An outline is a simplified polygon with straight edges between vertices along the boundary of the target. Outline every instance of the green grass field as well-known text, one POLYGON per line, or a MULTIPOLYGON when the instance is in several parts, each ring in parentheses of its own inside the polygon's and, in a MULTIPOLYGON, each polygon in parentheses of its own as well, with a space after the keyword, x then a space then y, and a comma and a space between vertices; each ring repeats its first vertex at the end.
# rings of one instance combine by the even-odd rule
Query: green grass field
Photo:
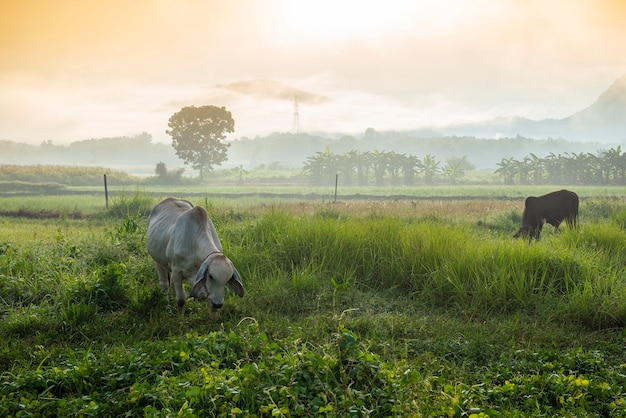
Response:
POLYGON ((189 300, 182 317, 177 314, 174 300, 161 295, 155 268, 145 250, 145 215, 163 191, 130 191, 112 198, 108 212, 100 196, 3 197, 1 213, 13 210, 50 211, 59 215, 51 220, 0 215, 0 416, 407 416, 493 417, 500 416, 621 416, 626 414, 626 355, 624 349, 626 314, 626 209, 620 188, 581 188, 580 229, 556 232, 546 225, 540 241, 529 244, 511 237, 520 225, 523 196, 543 190, 457 187, 425 200, 433 191, 414 199, 348 200, 268 199, 249 197, 245 200, 179 193, 208 209, 229 257, 239 269, 247 293, 242 299, 229 293, 217 320, 204 302, 189 300), (76 212, 85 215, 75 219, 67 214, 76 212))

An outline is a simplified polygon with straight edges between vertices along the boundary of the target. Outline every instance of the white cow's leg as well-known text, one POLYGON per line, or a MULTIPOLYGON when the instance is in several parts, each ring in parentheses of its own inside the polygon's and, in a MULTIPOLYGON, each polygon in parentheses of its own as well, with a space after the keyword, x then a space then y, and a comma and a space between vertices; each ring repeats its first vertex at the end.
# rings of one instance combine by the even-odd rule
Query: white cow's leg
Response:
POLYGON ((162 291, 164 295, 168 295, 170 287, 169 278, 169 270, 160 266, 157 266, 157 271, 159 278, 161 286, 162 291))
POLYGON ((172 277, 171 277, 174 287, 176 298, 177 305, 178 309, 178 312, 182 314, 185 303, 186 296, 183 287, 183 277, 181 272, 172 272, 172 277))

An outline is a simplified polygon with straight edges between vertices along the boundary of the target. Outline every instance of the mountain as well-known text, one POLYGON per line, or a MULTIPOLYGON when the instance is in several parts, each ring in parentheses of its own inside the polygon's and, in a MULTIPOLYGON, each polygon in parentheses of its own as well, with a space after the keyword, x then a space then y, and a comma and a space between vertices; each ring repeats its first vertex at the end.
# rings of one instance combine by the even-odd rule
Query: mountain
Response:
POLYGON ((546 119, 537 121, 521 117, 499 118, 476 124, 456 125, 438 129, 442 133, 448 135, 472 135, 478 137, 509 137, 522 136, 538 138, 561 138, 572 141, 598 142, 603 143, 619 143, 626 140, 626 75, 616 80, 606 91, 604 91, 594 103, 568 117, 560 119, 546 119))
POLYGON ((626 138, 626 75, 616 81, 590 106, 562 120, 565 126, 569 127, 570 131, 584 131, 590 135, 610 137, 610 138, 622 140, 626 138))

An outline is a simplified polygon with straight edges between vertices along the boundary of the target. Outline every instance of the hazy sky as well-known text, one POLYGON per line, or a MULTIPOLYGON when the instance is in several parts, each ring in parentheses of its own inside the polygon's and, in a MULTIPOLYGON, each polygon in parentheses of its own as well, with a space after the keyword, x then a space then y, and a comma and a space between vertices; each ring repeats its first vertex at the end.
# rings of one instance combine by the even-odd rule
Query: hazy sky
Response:
POLYGON ((169 117, 183 106, 208 104, 227 107, 235 118, 235 132, 229 138, 291 131, 294 111, 293 88, 299 90, 299 112, 302 131, 339 131, 362 133, 370 126, 378 130, 409 128, 516 115, 537 119, 565 117, 591 104, 616 79, 626 74, 626 3, 622 0, 415 0, 400 1, 336 0, 3 0, 0 6, 0 139, 38 144, 47 139, 59 144, 90 138, 151 133, 157 141, 170 141, 165 132, 169 117), (276 83, 249 82, 256 80, 270 80, 276 83))

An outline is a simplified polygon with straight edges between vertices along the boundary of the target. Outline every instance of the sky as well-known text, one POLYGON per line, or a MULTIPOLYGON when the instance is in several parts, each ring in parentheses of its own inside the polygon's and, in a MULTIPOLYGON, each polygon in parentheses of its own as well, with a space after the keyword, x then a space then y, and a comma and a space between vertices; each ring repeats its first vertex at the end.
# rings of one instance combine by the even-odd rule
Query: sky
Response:
POLYGON ((521 116, 533 119, 563 118, 592 104, 614 81, 626 74, 626 2, 619 0, 298 0, 2 0, 0 7, 0 139, 37 144, 47 141, 63 144, 86 139, 150 133, 156 142, 169 142, 167 120, 184 106, 222 105, 234 115, 235 131, 228 139, 293 131, 296 107, 302 132, 341 132, 359 135, 370 127, 380 131, 415 129, 484 120, 495 117, 521 116))

